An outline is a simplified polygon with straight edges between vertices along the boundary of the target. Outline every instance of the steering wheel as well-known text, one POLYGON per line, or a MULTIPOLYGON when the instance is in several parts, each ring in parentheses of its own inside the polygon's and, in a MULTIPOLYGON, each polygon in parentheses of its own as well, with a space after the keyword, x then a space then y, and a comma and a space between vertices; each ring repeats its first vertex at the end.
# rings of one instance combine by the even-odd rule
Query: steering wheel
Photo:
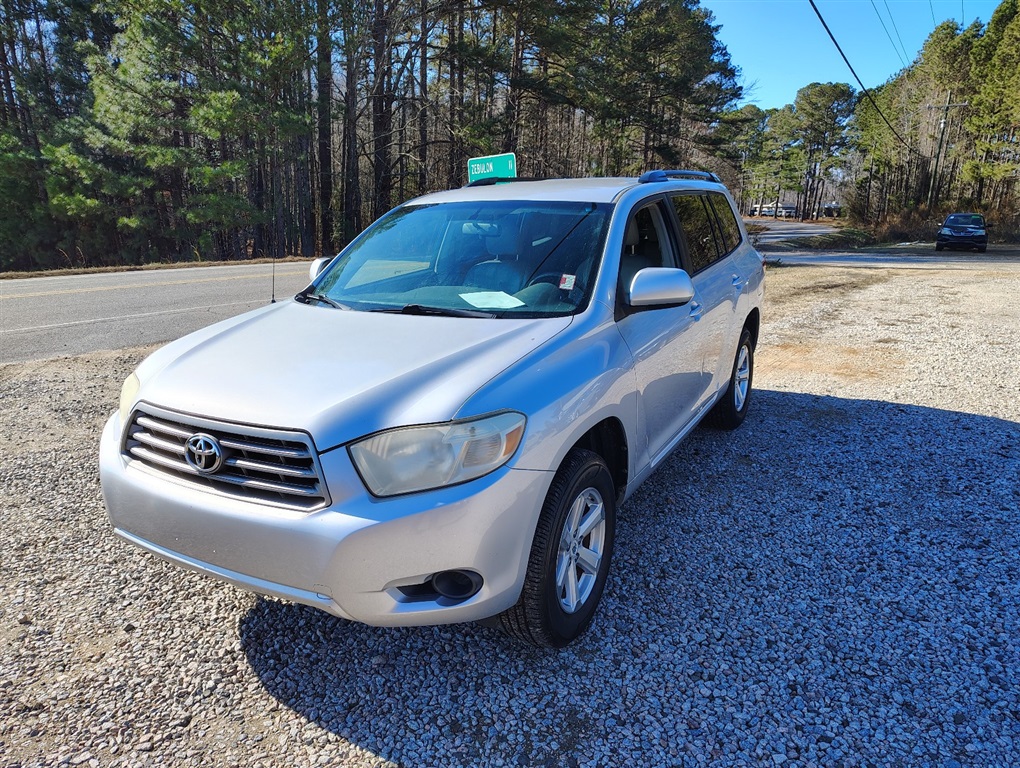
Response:
POLYGON ((544 272, 536 275, 529 280, 527 287, 544 283, 549 283, 554 285, 558 288, 563 275, 559 272, 544 272))

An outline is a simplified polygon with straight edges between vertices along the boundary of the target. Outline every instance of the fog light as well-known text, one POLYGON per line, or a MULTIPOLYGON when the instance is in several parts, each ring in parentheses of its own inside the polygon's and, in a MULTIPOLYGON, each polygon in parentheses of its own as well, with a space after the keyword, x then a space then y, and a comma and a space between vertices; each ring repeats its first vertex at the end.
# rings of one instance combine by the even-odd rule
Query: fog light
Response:
POLYGON ((432 578, 432 586, 438 594, 450 600, 463 601, 473 596, 481 589, 483 581, 481 576, 473 571, 463 570, 450 570, 435 574, 432 578))

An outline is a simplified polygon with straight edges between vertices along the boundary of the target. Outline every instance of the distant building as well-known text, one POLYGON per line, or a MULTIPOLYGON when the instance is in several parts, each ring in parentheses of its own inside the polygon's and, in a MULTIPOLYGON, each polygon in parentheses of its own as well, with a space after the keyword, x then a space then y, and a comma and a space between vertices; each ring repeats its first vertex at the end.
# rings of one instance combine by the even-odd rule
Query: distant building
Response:
MULTIPOLYGON (((755 204, 750 207, 748 214, 753 217, 758 216, 770 218, 782 218, 786 219, 799 218, 800 212, 796 205, 788 203, 769 202, 771 203, 755 204)), ((829 218, 839 218, 842 214, 842 207, 840 203, 833 201, 828 203, 824 203, 814 210, 814 218, 824 217, 829 218)))
POLYGON ((798 214, 797 206, 790 204, 773 202, 760 205, 753 205, 748 213, 752 216, 787 218, 796 218, 798 214))

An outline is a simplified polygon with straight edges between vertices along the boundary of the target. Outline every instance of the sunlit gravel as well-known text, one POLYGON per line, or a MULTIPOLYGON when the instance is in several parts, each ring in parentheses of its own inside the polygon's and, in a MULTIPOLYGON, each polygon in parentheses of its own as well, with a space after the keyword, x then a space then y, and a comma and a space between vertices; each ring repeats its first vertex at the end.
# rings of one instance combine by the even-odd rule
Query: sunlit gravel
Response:
POLYGON ((1020 762, 1020 411, 1017 392, 1020 270, 887 272, 800 268, 771 270, 751 415, 736 433, 697 430, 622 509, 608 592, 590 634, 561 652, 538 651, 478 625, 383 630, 347 623, 311 609, 263 599, 170 566, 114 538, 104 516, 95 461, 100 429, 141 349, 0 368, 0 766, 733 766, 1017 766, 1020 762))

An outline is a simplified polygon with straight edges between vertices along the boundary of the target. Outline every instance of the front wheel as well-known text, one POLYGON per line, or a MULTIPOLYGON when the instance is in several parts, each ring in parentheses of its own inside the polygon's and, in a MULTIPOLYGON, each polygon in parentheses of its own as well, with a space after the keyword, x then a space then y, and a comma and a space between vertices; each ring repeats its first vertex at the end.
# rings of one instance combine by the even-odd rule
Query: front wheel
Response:
POLYGON ((499 624, 507 634, 525 642, 544 647, 563 647, 584 633, 592 621, 606 582, 615 536, 615 488, 607 465, 599 455, 588 450, 576 449, 570 452, 557 472, 543 506, 532 545, 525 582, 518 603, 499 616, 499 624))
POLYGON ((706 422, 710 425, 721 429, 732 430, 740 426, 746 417, 751 397, 754 361, 754 347, 750 331, 745 327, 742 332, 734 361, 729 384, 724 394, 709 413, 706 422))

